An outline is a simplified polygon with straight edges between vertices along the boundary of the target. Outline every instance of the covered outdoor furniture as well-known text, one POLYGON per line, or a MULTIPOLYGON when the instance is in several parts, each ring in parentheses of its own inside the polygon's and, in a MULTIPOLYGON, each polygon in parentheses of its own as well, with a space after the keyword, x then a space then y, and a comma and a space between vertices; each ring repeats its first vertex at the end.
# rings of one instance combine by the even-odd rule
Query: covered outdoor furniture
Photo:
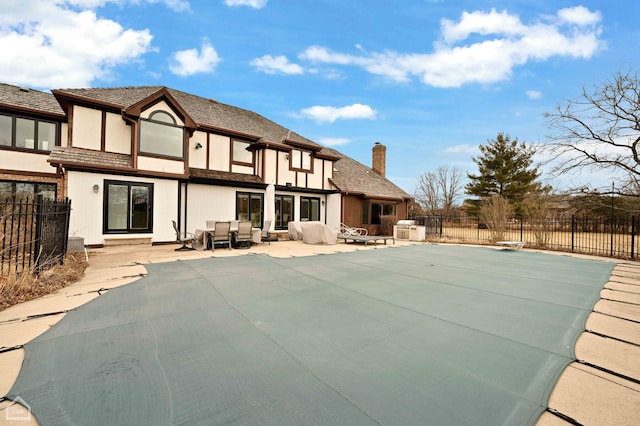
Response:
POLYGON ((249 221, 239 221, 238 224, 237 231, 233 231, 233 246, 236 248, 243 247, 250 247, 252 242, 252 223, 249 221))
POLYGON ((227 221, 216 221, 215 224, 213 233, 209 232, 209 240, 211 245, 211 249, 215 251, 215 244, 226 244, 231 249, 231 222, 227 221))
POLYGON ((193 246, 196 238, 194 234, 189 232, 184 231, 180 231, 177 222, 174 220, 172 220, 173 228, 176 234, 176 240, 183 244, 182 246, 174 250, 177 251, 183 251, 196 250, 193 246), (187 246, 188 242, 192 244, 192 248, 187 246))
POLYGON ((289 222, 288 224, 289 238, 293 240, 301 240, 307 244, 327 244, 332 245, 337 243, 337 238, 338 232, 327 225, 319 221, 310 221, 306 222, 289 222))

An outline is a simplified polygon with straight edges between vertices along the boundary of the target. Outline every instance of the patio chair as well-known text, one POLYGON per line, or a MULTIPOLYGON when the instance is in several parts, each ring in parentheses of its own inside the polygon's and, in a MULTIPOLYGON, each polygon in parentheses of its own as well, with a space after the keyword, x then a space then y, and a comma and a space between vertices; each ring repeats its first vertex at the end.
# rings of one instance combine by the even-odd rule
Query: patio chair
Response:
POLYGON ((239 221, 238 226, 237 232, 235 232, 234 243, 234 247, 239 248, 247 248, 251 246, 252 238, 252 221, 239 221))
POLYGON ((350 227, 343 223, 340 224, 339 234, 347 236, 364 236, 368 235, 368 231, 366 228, 350 227))
POLYGON ((211 245, 212 250, 215 250, 215 244, 226 244, 231 249, 231 234, 230 229, 231 223, 228 221, 224 222, 216 222, 213 234, 211 237, 211 245))
POLYGON ((182 246, 174 250, 177 251, 182 251, 195 250, 193 244, 195 241, 195 235, 192 233, 184 231, 180 231, 176 221, 172 220, 173 227, 176 234, 176 241, 182 242, 182 246), (192 244, 192 248, 187 246, 188 242, 192 244))
POLYGON ((270 229, 272 221, 270 220, 265 220, 264 223, 261 233, 261 240, 263 243, 266 242, 270 243, 272 240, 272 235, 271 237, 270 229))

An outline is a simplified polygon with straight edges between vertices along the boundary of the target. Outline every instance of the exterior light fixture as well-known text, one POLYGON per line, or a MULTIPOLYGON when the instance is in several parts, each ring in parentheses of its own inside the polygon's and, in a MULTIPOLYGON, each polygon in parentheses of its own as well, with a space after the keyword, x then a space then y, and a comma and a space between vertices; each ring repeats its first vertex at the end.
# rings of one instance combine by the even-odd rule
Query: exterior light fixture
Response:
POLYGON ((200 149, 204 146, 200 145, 202 144, 198 142, 197 144, 196 142, 195 149, 200 149))
POLYGON ((92 190, 93 188, 93 191, 94 193, 98 193, 99 191, 99 186, 98 184, 94 184, 92 190))

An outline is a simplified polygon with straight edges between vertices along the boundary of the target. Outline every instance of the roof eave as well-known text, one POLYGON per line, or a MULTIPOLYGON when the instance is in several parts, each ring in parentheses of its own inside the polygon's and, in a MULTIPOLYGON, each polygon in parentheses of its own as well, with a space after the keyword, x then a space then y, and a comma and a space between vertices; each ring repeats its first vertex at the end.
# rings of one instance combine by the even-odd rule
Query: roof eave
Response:
POLYGON ((15 112, 16 110, 30 115, 36 115, 59 119, 66 119, 66 114, 62 113, 56 113, 40 109, 24 107, 21 106, 2 103, 0 103, 0 109, 10 110, 15 112))

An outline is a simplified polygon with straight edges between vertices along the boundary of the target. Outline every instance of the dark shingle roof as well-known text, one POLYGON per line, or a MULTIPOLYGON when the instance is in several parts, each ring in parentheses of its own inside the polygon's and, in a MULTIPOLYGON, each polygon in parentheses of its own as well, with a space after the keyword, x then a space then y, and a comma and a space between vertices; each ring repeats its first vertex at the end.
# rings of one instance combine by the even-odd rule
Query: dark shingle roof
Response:
POLYGON ((380 176, 370 168, 347 156, 333 149, 327 148, 323 148, 322 152, 340 157, 340 160, 335 163, 333 177, 330 182, 343 193, 348 193, 361 194, 368 197, 378 197, 404 199, 414 198, 389 180, 380 176))
POLYGON ((198 125, 225 130, 254 137, 263 141, 280 144, 289 141, 301 143, 317 149, 323 148, 314 142, 301 136, 254 112, 222 103, 216 101, 162 86, 142 86, 140 87, 101 88, 67 89, 62 89, 54 91, 57 93, 70 95, 96 101, 125 109, 155 94, 160 91, 165 90, 177 101, 184 110, 198 125))
POLYGON ((240 173, 227 172, 212 170, 208 170, 193 168, 189 168, 189 173, 190 177, 214 180, 220 180, 237 182, 248 183, 264 184, 261 178, 255 175, 244 174, 240 173))
POLYGON ((40 112, 48 114, 53 114, 64 118, 64 112, 58 102, 52 94, 31 89, 0 83, 0 106, 5 106, 14 109, 18 109, 35 112, 40 112))

